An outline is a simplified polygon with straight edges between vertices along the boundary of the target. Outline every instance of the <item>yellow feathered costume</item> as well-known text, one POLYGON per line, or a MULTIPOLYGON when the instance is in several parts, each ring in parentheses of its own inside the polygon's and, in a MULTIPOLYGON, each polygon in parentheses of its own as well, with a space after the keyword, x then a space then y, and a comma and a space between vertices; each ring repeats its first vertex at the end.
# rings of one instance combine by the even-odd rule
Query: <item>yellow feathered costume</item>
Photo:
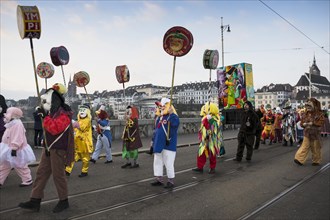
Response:
POLYGON ((199 132, 199 138, 200 142, 199 149, 199 156, 200 156, 205 152, 206 157, 208 158, 208 154, 209 152, 214 155, 218 154, 220 149, 221 143, 220 122, 221 124, 220 119, 219 110, 216 104, 214 103, 207 102, 201 109, 202 122, 201 125, 199 132))

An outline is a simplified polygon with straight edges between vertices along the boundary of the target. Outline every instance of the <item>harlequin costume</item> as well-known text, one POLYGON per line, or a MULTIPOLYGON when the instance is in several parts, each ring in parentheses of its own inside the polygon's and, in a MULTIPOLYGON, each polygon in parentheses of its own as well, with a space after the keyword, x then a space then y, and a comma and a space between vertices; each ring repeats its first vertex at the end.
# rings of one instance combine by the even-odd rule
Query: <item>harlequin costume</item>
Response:
POLYGON ((90 154, 92 153, 94 149, 93 145, 92 136, 91 113, 90 109, 88 105, 83 105, 79 106, 79 111, 77 116, 78 122, 77 120, 77 125, 75 126, 74 131, 75 137, 74 135, 75 147, 75 161, 71 163, 71 165, 66 167, 66 174, 69 176, 71 173, 73 168, 76 161, 81 160, 82 162, 82 166, 81 173, 78 177, 84 177, 88 175, 88 171, 90 158, 90 154))
POLYGON ((3 185, 7 177, 13 168, 20 177, 23 182, 19 185, 22 187, 31 185, 33 181, 32 180, 31 171, 28 166, 28 164, 35 161, 36 159, 31 147, 27 142, 26 131, 22 122, 20 119, 23 115, 21 109, 14 107, 9 107, 4 115, 5 128, 6 129, 2 138, 2 142, 0 144, 0 186, 3 185))
POLYGON ((139 164, 137 163, 138 155, 138 149, 142 147, 143 146, 141 140, 139 130, 138 119, 139 117, 137 108, 134 106, 128 106, 127 108, 126 123, 123 133, 122 137, 123 143, 122 158, 126 159, 126 163, 120 167, 124 168, 128 167, 135 168, 139 167, 139 164), (133 159, 133 163, 129 161, 131 160, 129 159, 133 159))
POLYGON ((170 103, 170 99, 166 98, 161 98, 161 116, 158 118, 157 123, 155 130, 154 147, 154 161, 153 165, 154 175, 156 178, 156 180, 150 184, 153 186, 163 186, 163 168, 165 164, 165 166, 167 177, 167 182, 165 188, 173 188, 175 175, 174 164, 176 155, 177 143, 177 134, 178 128, 180 123, 179 118, 174 108, 170 103))
POLYGON ((303 165, 306 161, 309 151, 313 152, 312 153, 312 165, 316 165, 316 166, 320 164, 322 159, 321 150, 320 133, 320 129, 324 122, 324 115, 321 110, 320 103, 317 99, 313 98, 309 98, 305 104, 305 111, 302 115, 301 120, 301 125, 304 129, 304 138, 302 144, 296 153, 295 156, 294 162, 299 165, 303 165))
POLYGON ((200 143, 198 152, 197 157, 197 168, 192 169, 193 171, 198 172, 203 172, 203 168, 208 157, 210 162, 210 166, 209 173, 211 174, 215 173, 216 161, 216 155, 220 153, 221 140, 220 125, 219 110, 215 103, 210 103, 208 102, 202 107, 201 114, 202 117, 201 126, 198 134, 200 143))
POLYGON ((45 130, 44 147, 33 185, 30 201, 19 204, 19 207, 39 212, 41 200, 44 196, 44 190, 51 175, 53 175, 53 179, 57 190, 59 201, 53 210, 54 213, 60 212, 69 207, 67 179, 65 175, 65 166, 70 165, 74 159, 74 139, 73 128, 71 123, 72 117, 72 112, 70 107, 66 104, 65 104, 63 95, 66 91, 64 85, 58 83, 48 90, 41 97, 41 101, 42 105, 39 109, 40 116, 43 117, 43 126, 45 130))
POLYGON ((274 127, 275 117, 272 111, 271 106, 272 105, 268 104, 266 106, 266 112, 263 117, 262 120, 262 121, 264 124, 264 128, 262 132, 262 143, 264 144, 266 143, 266 139, 270 139, 269 145, 271 145, 274 139, 275 135, 275 131, 274 127))
POLYGON ((288 101, 285 105, 284 110, 283 121, 282 126, 283 124, 283 146, 287 146, 288 144, 288 142, 290 142, 290 146, 293 146, 293 144, 296 140, 296 119, 295 115, 292 110, 290 101, 288 101))
POLYGON ((91 162, 96 163, 96 159, 97 161, 101 152, 102 148, 105 148, 106 154, 106 159, 105 163, 107 164, 112 163, 112 155, 111 148, 112 138, 110 124, 110 120, 108 119, 108 115, 106 111, 105 112, 105 107, 106 106, 102 105, 99 110, 95 112, 97 116, 97 125, 96 129, 98 133, 95 149, 92 156, 91 162))
POLYGON ((282 135, 283 137, 282 130, 282 121, 283 115, 281 109, 278 107, 277 106, 275 113, 274 127, 275 131, 274 143, 279 142, 277 143, 282 143, 282 135))

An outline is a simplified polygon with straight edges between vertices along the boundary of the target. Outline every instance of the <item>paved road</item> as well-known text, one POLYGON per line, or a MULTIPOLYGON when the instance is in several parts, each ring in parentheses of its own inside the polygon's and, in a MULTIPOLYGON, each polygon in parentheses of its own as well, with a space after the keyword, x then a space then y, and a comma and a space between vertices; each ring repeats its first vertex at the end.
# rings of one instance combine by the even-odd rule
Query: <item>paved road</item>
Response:
MULTIPOLYGON (((193 173, 190 169, 196 166, 196 154, 198 147, 194 145, 179 148, 175 164, 176 174, 174 190, 167 190, 161 187, 153 187, 149 184, 153 179, 153 173, 152 169, 153 157, 142 152, 139 156, 140 168, 134 169, 121 169, 120 167, 124 162, 121 157, 114 157, 114 164, 103 164, 104 158, 100 159, 96 164, 91 164, 88 177, 79 178, 81 163, 77 163, 72 174, 68 179, 70 195, 70 209, 56 215, 51 212, 57 201, 56 191, 52 179, 47 186, 40 213, 33 213, 17 208, 17 203, 28 200, 31 187, 21 188, 17 187, 20 181, 15 172, 11 173, 0 192, 0 219, 116 219, 291 219, 330 219, 329 208, 330 156, 329 152, 330 138, 322 138, 323 146, 322 150, 323 156, 322 166, 311 166, 310 158, 302 168, 293 163, 293 158, 297 147, 284 147, 278 144, 261 146, 260 150, 255 151, 251 163, 244 161, 237 163, 232 160, 236 152, 237 140, 227 140, 225 144, 227 153, 223 158, 219 158, 215 174, 211 175, 206 172, 199 174, 193 173)), ((179 145, 195 143, 198 138, 194 135, 180 135, 179 140, 179 145)), ((238 131, 226 131, 225 138, 234 137, 238 131)), ((119 141, 118 145, 114 143, 114 152, 120 151, 121 146, 119 141)), ((34 176, 37 167, 31 167, 34 176)), ((143 143, 149 143, 147 139, 143 143)), ((205 170, 209 167, 207 163, 205 170)))

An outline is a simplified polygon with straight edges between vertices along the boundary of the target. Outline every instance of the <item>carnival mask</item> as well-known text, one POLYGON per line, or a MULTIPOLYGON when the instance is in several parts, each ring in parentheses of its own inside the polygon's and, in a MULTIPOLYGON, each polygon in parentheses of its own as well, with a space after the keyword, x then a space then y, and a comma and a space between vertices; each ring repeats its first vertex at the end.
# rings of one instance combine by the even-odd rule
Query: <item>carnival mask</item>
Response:
POLYGON ((41 104, 43 109, 47 111, 50 111, 51 107, 52 93, 53 95, 54 90, 50 89, 51 90, 48 90, 45 94, 41 95, 41 104))

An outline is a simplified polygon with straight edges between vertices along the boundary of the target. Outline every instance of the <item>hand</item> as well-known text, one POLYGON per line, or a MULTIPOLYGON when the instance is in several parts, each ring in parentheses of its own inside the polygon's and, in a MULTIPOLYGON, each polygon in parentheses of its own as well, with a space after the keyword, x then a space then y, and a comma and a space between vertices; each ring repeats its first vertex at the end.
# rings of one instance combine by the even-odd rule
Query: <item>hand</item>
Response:
POLYGON ((206 115, 207 119, 209 120, 213 117, 211 115, 206 115))
POLYGON ((247 127, 251 127, 249 126, 251 125, 249 121, 247 121, 246 124, 247 127))
POLYGON ((17 157, 17 151, 16 150, 12 150, 11 153, 12 158, 13 157, 17 157))
POLYGON ((37 114, 38 115, 43 118, 46 116, 46 111, 44 110, 45 109, 39 106, 36 108, 37 114))

